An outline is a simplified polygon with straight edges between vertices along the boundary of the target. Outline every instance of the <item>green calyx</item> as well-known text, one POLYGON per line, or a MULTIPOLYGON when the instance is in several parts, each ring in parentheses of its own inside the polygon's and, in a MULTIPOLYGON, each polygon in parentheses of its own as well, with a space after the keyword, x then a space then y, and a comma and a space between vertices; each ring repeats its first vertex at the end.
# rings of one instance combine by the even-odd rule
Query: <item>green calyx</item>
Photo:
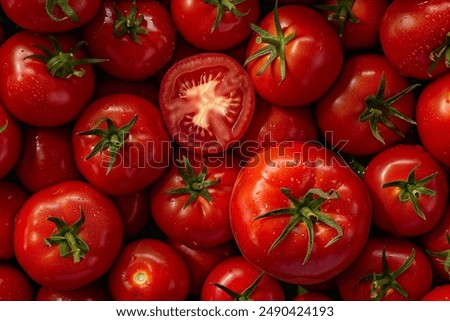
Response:
POLYGON ((385 99, 384 94, 386 83, 384 71, 376 94, 366 97, 365 101, 366 109, 360 114, 359 119, 360 122, 364 122, 368 121, 373 135, 377 140, 383 144, 385 143, 379 132, 378 126, 379 122, 398 135, 404 138, 404 134, 398 130, 390 118, 393 117, 398 118, 413 125, 417 123, 394 108, 392 105, 405 95, 421 85, 419 84, 415 84, 408 87, 392 97, 385 99))
POLYGON ((68 0, 46 0, 46 11, 47 15, 51 18, 52 21, 59 22, 69 19, 74 23, 78 23, 80 20, 78 16, 72 7, 68 4, 68 0), (66 16, 67 17, 60 18, 56 17, 53 12, 56 6, 58 6, 63 12, 66 16))
POLYGON ((140 44, 141 42, 138 35, 146 35, 149 31, 141 26, 144 20, 144 16, 138 14, 137 10, 136 1, 134 0, 131 5, 128 15, 125 15, 119 11, 116 5, 114 3, 114 10, 117 17, 113 27, 113 33, 115 37, 120 38, 127 34, 131 36, 131 37, 135 43, 140 44))
POLYGON ((80 218, 70 226, 59 218, 55 217, 51 217, 47 218, 47 220, 54 223, 57 228, 57 232, 44 240, 44 244, 49 247, 55 245, 59 246, 60 255, 63 257, 67 257, 71 255, 73 258, 73 262, 77 263, 81 261, 89 251, 89 246, 78 234, 85 221, 85 217, 84 212, 82 208, 80 208, 80 218))
POLYGON ((448 276, 450 280, 450 236, 449 232, 446 232, 446 235, 447 243, 449 246, 449 248, 445 250, 441 251, 436 251, 426 250, 426 252, 430 255, 438 258, 439 262, 443 265, 444 269, 448 275, 448 276))
POLYGON ((8 126, 8 121, 6 120, 5 124, 0 127, 0 133, 4 132, 8 126))
POLYGON ((255 41, 259 44, 267 44, 247 58, 244 63, 244 65, 258 58, 269 55, 262 67, 258 70, 257 75, 260 76, 278 57, 280 62, 280 76, 281 74, 280 84, 286 79, 286 63, 285 50, 286 46, 295 36, 294 32, 286 36, 284 34, 280 24, 278 12, 278 6, 276 1, 274 12, 274 18, 276 30, 276 35, 271 34, 265 30, 254 24, 250 24, 251 29, 258 34, 255 41))
POLYGON ((220 179, 208 180, 206 179, 207 173, 207 167, 203 165, 201 172, 197 175, 194 171, 189 161, 186 157, 182 157, 184 158, 178 162, 181 164, 177 164, 177 168, 179 173, 185 184, 185 186, 180 188, 167 190, 165 193, 168 194, 186 194, 190 195, 188 201, 184 204, 183 208, 186 208, 190 205, 197 200, 198 197, 202 197, 211 203, 213 203, 213 199, 208 191, 208 188, 219 183, 220 183, 220 179))
POLYGON ((221 21, 226 11, 230 12, 237 17, 242 17, 248 14, 248 12, 244 13, 243 13, 236 8, 236 6, 246 1, 247 0, 204 0, 205 3, 215 6, 217 8, 217 12, 215 20, 211 29, 211 34, 215 30, 221 21))
POLYGON ((338 33, 341 38, 344 32, 344 28, 346 21, 353 23, 359 23, 360 20, 353 14, 352 9, 353 5, 355 1, 353 0, 338 0, 336 4, 324 5, 316 5, 315 7, 321 10, 330 11, 330 13, 327 18, 330 21, 336 21, 338 24, 338 33))
POLYGON ((136 123, 138 117, 136 114, 128 123, 119 128, 115 126, 111 119, 107 118, 103 118, 99 120, 95 126, 91 129, 83 132, 78 132, 77 135, 93 135, 101 137, 100 141, 96 144, 89 155, 84 159, 88 160, 97 154, 102 150, 109 150, 109 161, 107 170, 106 174, 108 175, 110 171, 113 167, 115 162, 116 157, 119 152, 123 147, 126 142, 127 135, 136 123), (105 122, 107 126, 106 130, 99 128, 100 125, 105 122))
POLYGON ((445 64, 447 68, 450 68, 450 32, 448 32, 446 36, 446 38, 442 45, 441 45, 430 53, 429 58, 432 63, 428 69, 428 72, 430 76, 435 68, 440 62, 443 58, 445 60, 445 64))
POLYGON ((329 216, 320 210, 321 205, 326 201, 332 199, 338 199, 338 194, 334 190, 327 193, 315 188, 311 188, 304 196, 297 200, 292 194, 290 190, 286 188, 280 188, 281 193, 291 201, 292 205, 291 207, 277 209, 258 216, 254 219, 259 219, 277 216, 284 216, 288 215, 292 217, 286 226, 283 231, 270 247, 269 252, 270 252, 283 241, 288 234, 293 230, 296 225, 302 222, 306 225, 308 237, 308 243, 307 252, 303 261, 303 265, 307 263, 310 257, 314 243, 314 224, 318 222, 323 223, 332 228, 337 232, 337 235, 327 243, 327 247, 335 243, 342 237, 343 233, 342 228, 329 216))
POLYGON ((69 78, 72 76, 81 77, 85 74, 85 70, 81 68, 76 68, 81 65, 97 63, 105 61, 107 59, 100 59, 88 58, 76 59, 74 56, 80 46, 86 44, 86 41, 81 41, 71 48, 69 52, 63 52, 55 37, 50 35, 49 38, 52 44, 52 49, 39 45, 33 45, 37 48, 41 50, 44 54, 34 54, 26 57, 25 59, 37 59, 46 63, 46 67, 52 76, 59 78, 69 78))
POLYGON ((392 289, 398 292, 407 299, 408 293, 403 289, 396 279, 402 274, 410 267, 414 260, 415 256, 415 252, 414 248, 413 248, 409 257, 401 267, 395 271, 391 271, 386 257, 386 252, 383 248, 382 255, 382 273, 375 273, 367 275, 361 278, 358 282, 367 281, 371 281, 371 291, 370 298, 377 301, 382 300, 390 289, 392 289))
POLYGON ((219 288, 225 292, 232 297, 234 301, 253 301, 250 297, 252 293, 253 293, 265 274, 266 273, 262 272, 258 276, 252 283, 252 284, 241 293, 236 293, 238 292, 233 291, 226 287, 218 283, 214 283, 213 285, 219 288))
POLYGON ((420 207, 419 203, 419 199, 422 195, 426 195, 431 197, 435 197, 435 191, 424 186, 432 181, 436 177, 438 173, 436 172, 417 181, 415 173, 417 169, 421 164, 419 163, 411 170, 407 177, 406 181, 399 180, 386 183, 382 185, 382 188, 391 187, 396 187, 400 189, 398 196, 401 202, 411 202, 414 209, 418 216, 425 220, 426 220, 425 215, 420 207))

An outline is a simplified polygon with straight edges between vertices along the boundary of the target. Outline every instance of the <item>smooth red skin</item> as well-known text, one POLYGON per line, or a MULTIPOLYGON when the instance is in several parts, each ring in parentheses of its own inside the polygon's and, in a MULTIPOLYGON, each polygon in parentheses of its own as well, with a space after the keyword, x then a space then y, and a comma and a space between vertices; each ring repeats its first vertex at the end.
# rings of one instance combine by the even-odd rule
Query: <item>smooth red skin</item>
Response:
POLYGON ((443 214, 447 204, 448 194, 447 174, 439 164, 419 145, 408 145, 400 144, 385 150, 377 155, 368 163, 364 176, 364 180, 371 196, 373 207, 373 225, 391 234, 408 237, 417 236, 427 232, 435 226, 443 214), (419 196, 419 204, 427 220, 419 217, 410 202, 401 202, 398 197, 400 189, 396 187, 381 188, 383 184, 399 180, 406 181, 411 170, 420 163, 416 171, 416 179, 420 179, 437 172, 437 176, 425 186, 435 191, 436 195, 431 197, 425 195, 419 196))
POLYGON ((263 99, 258 96, 253 117, 248 129, 240 140, 240 144, 236 149, 241 157, 246 160, 264 148, 278 142, 295 141, 319 141, 319 130, 317 126, 313 109, 309 105, 302 108, 288 108, 274 105, 263 99))
POLYGON ((260 8, 259 0, 248 0, 236 5, 236 9, 243 13, 247 13, 242 17, 238 17, 229 11, 225 11, 223 17, 215 30, 211 32, 217 13, 217 7, 200 0, 189 1, 179 0, 170 1, 171 16, 178 31, 187 41, 201 49, 211 51, 221 51, 232 47, 242 42, 248 38, 252 32, 249 25, 252 23, 256 24, 259 18, 260 8))
MULTIPOLYGON (((365 156, 374 154, 400 141, 402 137, 381 124, 378 124, 379 133, 384 140, 385 144, 378 141, 372 133, 369 122, 360 122, 359 117, 366 108, 365 98, 376 94, 381 80, 382 73, 385 72, 386 84, 384 97, 388 98, 393 96, 405 89, 411 84, 394 69, 383 55, 375 54, 358 54, 347 59, 339 77, 328 92, 317 101, 316 108, 316 119, 321 132, 330 135, 331 143, 335 146, 339 146, 341 151, 354 156, 365 156)), ((410 91, 392 106, 397 110, 412 119, 414 115, 415 101, 414 94, 410 91)), ((410 124, 395 117, 390 118, 399 131, 406 134, 410 128, 410 124)))
POLYGON ((22 145, 22 132, 17 121, 15 120, 5 108, 3 104, 0 104, 0 127, 1 127, 8 123, 7 127, 4 131, 0 133, 0 179, 6 176, 13 168, 18 159, 19 159, 22 145))
MULTIPOLYGON (((447 205, 447 207, 439 222, 428 232, 420 236, 419 243, 425 251, 432 251, 436 252, 449 251, 450 249, 450 245, 447 239, 447 233, 450 234, 450 205, 447 205)), ((446 259, 444 258, 435 256, 427 253, 430 262, 433 270, 433 272, 436 276, 445 280, 450 281, 450 274, 445 269, 442 261, 446 259)))
POLYGON ((422 297, 421 301, 450 301, 450 284, 445 284, 443 285, 437 286, 435 287, 431 290, 426 295, 422 297))
POLYGON ((391 270, 394 271, 401 267, 411 254, 413 247, 415 251, 415 258, 411 266, 402 274, 396 279, 399 284, 408 294, 408 299, 395 290, 388 291, 382 301, 401 301, 408 300, 415 301, 419 300, 430 290, 432 283, 432 271, 429 262, 421 248, 407 238, 395 238, 391 236, 384 236, 376 237, 372 236, 368 240, 364 249, 352 265, 337 277, 337 284, 341 300, 350 301, 370 301, 371 281, 359 282, 362 277, 382 272, 382 260, 381 258, 383 247, 386 251, 387 261, 391 270))
POLYGON ((209 154, 220 153, 228 149, 240 139, 248 128, 254 111, 255 101, 254 87, 249 75, 239 63, 229 56, 221 53, 207 52, 190 56, 175 63, 167 72, 161 82, 160 97, 160 107, 167 127, 172 137, 179 145, 200 153, 209 154), (227 116, 233 120, 228 120, 217 110, 207 113, 208 122, 212 126, 213 136, 207 135, 203 137, 189 129, 188 125, 183 124, 187 121, 186 114, 190 113, 187 109, 185 100, 180 97, 180 85, 188 81, 194 81, 197 85, 201 79, 208 79, 209 73, 214 72, 213 76, 217 76, 218 71, 223 73, 222 80, 215 90, 226 94, 240 97, 240 102, 228 110, 227 116), (226 132, 222 130, 222 126, 227 128, 226 132))
POLYGON ((308 292, 301 294, 298 295, 293 298, 292 301, 333 301, 333 299, 329 296, 325 294, 318 292, 309 292, 308 290, 308 292))
POLYGON ((55 16, 59 18, 67 18, 62 21, 57 22, 53 21, 47 13, 45 7, 46 0, 1 0, 0 3, 6 15, 15 23, 21 27, 32 32, 47 33, 59 33, 72 30, 82 26, 92 19, 96 14, 100 7, 102 0, 69 0, 67 1, 70 6, 76 13, 80 21, 78 22, 74 22, 66 16, 58 6, 55 6, 54 11, 55 16))
MULTIPOLYGON (((225 259, 214 267, 209 274, 206 279, 203 286, 200 298, 201 301, 231 301, 234 299, 221 289, 214 285, 216 283, 220 284, 233 291, 240 294, 246 290, 256 279, 263 271, 250 264, 243 256, 239 255, 225 259)), ((266 274, 263 277, 249 298, 254 301, 283 301, 285 298, 283 290, 279 281, 266 274)))
POLYGON ((0 262, 0 301, 30 301, 34 299, 33 285, 31 280, 27 276, 20 268, 14 265, 8 263, 0 262))
POLYGON ((20 181, 29 191, 34 192, 66 180, 77 180, 82 178, 76 166, 71 145, 72 137, 71 127, 67 126, 62 127, 26 127, 23 131, 23 143, 21 155, 15 166, 15 173, 20 181))
POLYGON ((332 278, 346 268, 358 256, 368 236, 371 217, 371 204, 369 195, 363 181, 332 152, 318 145, 300 142, 293 142, 269 147, 247 163, 238 176, 230 202, 230 215, 231 225, 236 242, 243 255, 253 264, 278 279, 290 283, 304 285, 321 283, 332 278), (314 246, 308 262, 303 264, 307 249, 308 239, 305 223, 298 224, 270 253, 269 249, 287 225, 292 216, 277 216, 255 220, 256 217, 270 211, 293 206, 288 199, 279 192, 282 187, 290 189, 294 197, 299 198, 305 195, 310 188, 318 188, 326 192, 334 189, 340 197, 336 200, 327 200, 321 207, 321 211, 331 217, 342 227, 343 235, 337 242, 327 248, 326 244, 337 235, 335 230, 321 223, 314 224, 314 246))
POLYGON ((106 301, 110 300, 110 296, 106 287, 105 287, 100 283, 95 282, 87 285, 83 287, 71 290, 59 290, 51 288, 45 287, 40 287, 36 295, 35 301, 106 301))
POLYGON ((190 283, 189 294, 196 297, 200 296, 203 285, 208 275, 215 266, 227 258, 237 254, 236 250, 233 243, 229 242, 212 248, 202 249, 188 246, 169 238, 168 243, 180 253, 186 263, 190 273, 190 283))
POLYGON ((3 244, 0 248, 0 260, 8 260, 14 258, 14 250, 13 239, 15 220, 17 214, 22 206, 29 197, 29 193, 20 185, 14 181, 0 180, 0 202, 1 206, 0 211, 0 244, 3 244))
MULTIPOLYGON (((89 43, 88 50, 91 56, 105 58, 110 60, 98 65, 102 70, 111 75, 120 79, 133 80, 143 80, 157 73, 172 57, 175 45, 175 29, 168 11, 164 6, 155 1, 137 1, 136 4, 138 16, 144 17, 144 22, 140 25, 148 30, 147 35, 137 35, 141 43, 137 43, 127 34, 121 37, 115 37, 113 32, 114 24, 117 18, 114 9, 114 1, 106 0, 103 4, 95 18, 82 28, 83 37, 89 43)), ((133 1, 121 1, 116 3, 118 10, 126 16, 133 1)))
MULTIPOLYGON (((185 208, 184 207, 191 194, 166 194, 168 190, 181 188, 186 186, 174 163, 171 163, 170 167, 156 183, 152 185, 150 195, 150 207, 153 219, 159 228, 169 237, 191 247, 210 248, 223 244, 233 238, 229 220, 229 204, 233 186, 240 169, 237 158, 230 164, 221 159, 216 163, 212 160, 204 158, 207 169, 206 181, 221 180, 218 184, 206 188, 213 199, 213 203, 200 196, 191 204, 185 208)), ((202 168, 201 158, 197 157, 192 163, 195 173, 199 174, 202 168)))
MULTIPOLYGON (((130 94, 113 94, 93 100, 86 107, 78 118, 74 126, 72 140, 76 165, 83 176, 98 189, 110 195, 119 196, 133 194, 149 186, 162 174, 169 163, 170 147, 170 138, 164 126, 160 111, 146 99, 130 94), (110 172, 106 175, 110 157, 108 150, 101 151, 88 160, 85 159, 102 137, 94 135, 78 135, 76 134, 94 128, 101 119, 106 117, 112 120, 115 126, 119 128, 130 122, 135 115, 139 115, 137 121, 125 139, 126 142, 117 155, 115 162, 110 172)), ((99 128, 106 129, 106 125, 104 122, 99 128)))
POLYGON ((34 194, 25 202, 17 216, 14 234, 14 247, 17 260, 30 277, 40 285, 62 290, 68 290, 82 287, 98 279, 108 271, 121 249, 123 237, 123 224, 119 212, 111 200, 87 183, 80 181, 67 181, 49 187, 34 194), (60 256, 59 246, 46 247, 43 240, 55 233, 56 225, 46 219, 52 216, 61 218, 70 225, 80 218, 80 206, 84 211, 86 220, 78 235, 86 241, 90 247, 89 251, 81 261, 75 264, 71 256, 65 257, 60 256))
MULTIPOLYGON (((8 38, 2 45, 0 49, 0 98, 11 114, 24 123, 34 126, 56 126, 68 123, 75 118, 84 106, 91 98, 94 92, 95 78, 92 66, 88 64, 78 66, 77 70, 83 69, 86 73, 81 77, 74 76, 67 78, 58 78, 53 76, 48 72, 45 62, 35 58, 24 59, 32 54, 42 54, 42 51, 34 46, 39 45, 52 49, 51 43, 46 34, 35 34, 28 31, 21 31, 8 38)), ((64 34, 55 35, 63 51, 67 52, 79 41, 65 32, 64 34)), ((83 48, 79 48, 74 57, 78 59, 85 58, 83 48)))
POLYGON ((416 110, 416 118, 418 134, 423 145, 431 155, 446 167, 450 169, 450 143, 448 139, 450 132, 450 126, 447 125, 450 123, 450 73, 447 73, 427 84, 422 90, 418 99, 416 110))
POLYGON ((403 74, 408 77, 426 80, 444 73, 447 69, 444 62, 445 58, 439 63, 433 71, 431 77, 428 72, 428 69, 431 64, 429 57, 431 51, 443 44, 447 33, 450 29, 450 7, 446 0, 432 0, 428 1, 416 0, 397 0, 392 2, 386 10, 380 24, 380 39, 383 51, 391 63, 403 74))
MULTIPOLYGON (((269 54, 248 63, 246 67, 254 83, 256 92, 262 97, 276 105, 293 107, 302 106, 312 103, 325 93, 338 76, 343 60, 342 47, 338 36, 326 19, 318 12, 306 6, 289 5, 278 8, 280 23, 285 35, 295 33, 294 39, 287 44, 285 49, 286 65, 286 79, 281 83, 280 63, 278 58, 258 77, 257 73, 268 59, 269 54)), ((273 35, 276 35, 273 10, 259 22, 258 26, 273 35)), ((254 33, 249 41, 247 52, 247 58, 265 45, 255 42, 256 34, 254 33)))
MULTIPOLYGON (((351 12, 359 19, 359 23, 354 23, 348 20, 346 21, 341 39, 344 50, 351 51, 376 48, 380 44, 379 35, 379 30, 380 22, 385 11, 391 1, 387 0, 355 0, 351 8, 351 12)), ((324 5, 336 4, 338 0, 328 0, 323 2, 324 5)), ((338 32, 338 22, 332 21, 334 27, 338 32)), ((329 11, 324 12, 325 17, 328 17, 329 11)))
POLYGON ((185 300, 187 296, 189 288, 189 272, 185 262, 179 253, 168 244, 156 239, 150 239, 142 238, 125 245, 114 265, 109 273, 109 290, 114 300, 138 301, 142 300, 147 301, 176 301, 185 300), (148 279, 142 284, 137 283, 134 276, 139 273, 144 273, 148 279))

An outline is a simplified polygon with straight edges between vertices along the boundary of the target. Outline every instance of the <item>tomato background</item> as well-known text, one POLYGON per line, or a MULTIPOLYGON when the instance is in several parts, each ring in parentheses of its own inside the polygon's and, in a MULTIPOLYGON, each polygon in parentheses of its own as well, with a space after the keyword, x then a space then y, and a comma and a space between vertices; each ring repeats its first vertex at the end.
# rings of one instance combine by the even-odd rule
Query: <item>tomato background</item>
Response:
MULTIPOLYGON (((448 300, 450 256, 449 198, 450 148, 450 70, 443 60, 450 55, 449 0, 318 1, 306 0, 232 0, 224 2, 247 14, 232 17, 227 10, 213 34, 210 29, 217 13, 211 1, 104 0, 67 1, 81 21, 52 21, 45 12, 45 0, 1 0, 0 50, 0 300, 227 300, 231 297, 212 283, 222 282, 239 293, 263 272, 262 287, 274 290, 273 300, 370 300, 370 280, 357 278, 381 273, 384 247, 391 270, 399 268, 415 252, 415 260, 397 279, 412 300, 448 300), (46 218, 59 216, 69 225, 80 219, 80 206, 85 210, 85 222, 79 233, 92 250, 76 264, 70 257, 61 257, 58 248, 44 243, 58 228, 46 218), (399 201, 397 187, 380 188, 385 183, 406 178, 415 164, 417 180, 438 172, 425 186, 436 193, 419 196, 419 203, 428 217, 426 222, 410 213, 411 203, 399 201), (369 110, 386 121, 377 126, 385 143, 372 137, 370 124, 358 118, 370 106, 369 96, 392 97, 411 85, 415 88, 393 103, 394 108, 369 110), (212 203, 201 195, 189 207, 181 176, 196 176, 190 187, 199 192, 202 178, 216 182, 211 187, 212 203), (53 77, 39 57, 55 49, 50 36, 55 36, 64 52, 48 62, 50 66, 63 68, 64 78, 53 77), (328 18, 333 5, 349 5, 342 36, 337 22, 328 18), (288 42, 264 49, 253 61, 249 56, 272 40, 276 33, 288 42), (342 237, 316 213, 324 212, 342 228, 342 237), (177 167, 181 156, 189 158, 194 166, 182 173, 177 167), (122 36, 112 34, 116 17, 122 15, 122 36), (135 126, 107 137, 107 133, 127 125, 137 115, 135 126), (309 208, 294 209, 310 189, 309 208), (282 80, 280 52, 285 55, 286 73, 282 80), (438 53, 443 57, 429 74, 438 53), (410 122, 400 120, 396 110, 409 118, 410 122), (256 218, 274 210, 276 215, 256 218), (116 151, 117 162, 108 163, 116 151), (387 129, 394 124, 399 134, 387 129), (284 232, 281 242, 270 248, 284 232), (386 87, 379 86, 384 74, 386 87), (199 5, 195 11, 185 5, 199 5), (384 154, 396 150, 395 157, 384 154)), ((406 297, 393 290, 381 299, 402 300, 406 297)), ((255 300, 272 293, 255 289, 255 300)), ((410 194, 418 196, 422 191, 411 189, 410 194)), ((54 12, 60 18, 63 12, 55 7, 54 12)))

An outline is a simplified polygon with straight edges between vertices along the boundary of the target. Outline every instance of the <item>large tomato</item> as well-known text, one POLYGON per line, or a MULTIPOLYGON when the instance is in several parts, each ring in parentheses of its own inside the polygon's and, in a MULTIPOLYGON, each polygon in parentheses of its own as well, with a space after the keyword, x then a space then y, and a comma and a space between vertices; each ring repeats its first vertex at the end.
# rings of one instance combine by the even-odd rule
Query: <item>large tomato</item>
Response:
POLYGON ((371 201, 363 181, 332 151, 313 143, 297 142, 286 142, 269 147, 252 158, 241 171, 236 181, 230 203, 230 215, 231 225, 237 245, 245 257, 253 264, 269 274, 288 283, 301 284, 313 284, 328 280, 344 270, 357 256, 362 249, 368 236, 371 219, 371 201))
POLYGON ((66 181, 46 188, 30 196, 22 207, 17 216, 14 232, 14 248, 17 260, 26 273, 40 285, 64 290, 82 287, 98 279, 109 270, 121 248, 123 236, 123 225, 120 214, 112 201, 87 183, 80 181, 66 181))
POLYGON ((2 104, 0 104, 0 179, 4 177, 12 170, 20 156, 23 141, 22 136, 22 132, 16 119, 12 117, 2 104))
POLYGON ((8 263, 0 262, 0 301, 30 301, 34 299, 33 285, 31 281, 27 275, 20 268, 15 265, 8 263))

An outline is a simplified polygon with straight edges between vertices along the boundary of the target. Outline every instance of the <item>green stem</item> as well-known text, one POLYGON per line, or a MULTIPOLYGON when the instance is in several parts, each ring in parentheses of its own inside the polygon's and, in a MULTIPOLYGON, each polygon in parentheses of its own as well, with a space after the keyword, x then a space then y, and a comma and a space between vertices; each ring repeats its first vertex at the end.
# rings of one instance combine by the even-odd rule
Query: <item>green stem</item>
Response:
POLYGON ((53 21, 58 22, 65 21, 63 20, 70 19, 73 23, 78 23, 80 20, 78 16, 72 7, 68 4, 68 0, 46 0, 46 12, 47 14, 53 21), (53 12, 56 6, 57 6, 63 11, 66 16, 67 17, 60 18, 56 17, 53 12))
POLYGON ((0 134, 5 131, 8 126, 8 121, 6 120, 5 124, 0 127, 0 134))
POLYGON ((444 41, 439 47, 432 51, 431 52, 429 58, 432 63, 428 69, 428 72, 430 76, 437 65, 444 59, 446 68, 450 68, 450 32, 448 32, 444 41))
POLYGON ((240 4, 245 2, 247 0, 202 0, 206 3, 216 7, 217 11, 215 20, 211 29, 211 34, 216 29, 222 20, 224 15, 227 11, 231 13, 237 17, 243 17, 248 14, 248 12, 244 13, 238 10, 236 6, 240 4))

